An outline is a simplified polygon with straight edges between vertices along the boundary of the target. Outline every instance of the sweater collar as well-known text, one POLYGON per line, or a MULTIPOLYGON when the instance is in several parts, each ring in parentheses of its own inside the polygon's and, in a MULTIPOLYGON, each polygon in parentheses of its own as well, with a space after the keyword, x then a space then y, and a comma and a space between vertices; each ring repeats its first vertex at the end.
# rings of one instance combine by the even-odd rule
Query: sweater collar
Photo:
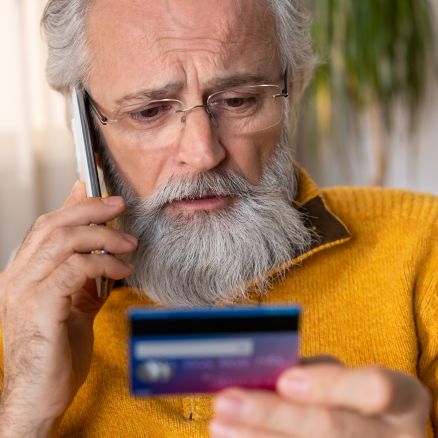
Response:
POLYGON ((344 223, 330 209, 325 200, 321 191, 315 183, 306 172, 306 171, 297 165, 294 166, 298 181, 298 187, 295 206, 299 212, 303 215, 306 226, 313 231, 315 235, 312 241, 309 252, 321 247, 341 243, 349 239, 351 235, 344 223))
POLYGON ((267 273, 268 278, 273 277, 284 272, 294 266, 300 264, 306 259, 326 249, 343 244, 351 239, 351 235, 345 224, 330 209, 325 200, 321 190, 302 167, 295 163, 294 164, 295 173, 297 181, 297 194, 294 203, 295 208, 301 213, 306 227, 312 231, 312 238, 310 246, 304 253, 300 254, 293 259, 267 273))

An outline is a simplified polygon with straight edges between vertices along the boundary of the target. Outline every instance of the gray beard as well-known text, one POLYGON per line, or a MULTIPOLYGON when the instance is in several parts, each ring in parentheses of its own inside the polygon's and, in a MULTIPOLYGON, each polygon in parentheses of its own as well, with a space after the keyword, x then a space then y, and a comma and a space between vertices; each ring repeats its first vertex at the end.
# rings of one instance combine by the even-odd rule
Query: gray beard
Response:
POLYGON ((255 187, 234 171, 220 171, 214 170, 193 176, 174 179, 159 187, 150 198, 140 199, 120 176, 107 154, 103 158, 107 184, 111 192, 123 196, 127 206, 125 212, 118 218, 116 226, 126 232, 135 235, 139 241, 138 250, 122 258, 135 266, 132 276, 126 278, 126 283, 137 290, 141 296, 146 295, 159 304, 172 307, 210 305, 221 301, 230 302, 246 299, 250 290, 263 294, 271 284, 267 272, 288 262, 308 248, 310 243, 310 233, 303 223, 302 217, 293 206, 296 188, 292 155, 285 135, 263 174, 260 184, 255 187), (197 211, 189 215, 169 215, 164 208, 167 203, 187 198, 192 199, 212 196, 233 196, 236 201, 232 206, 216 211, 197 211))

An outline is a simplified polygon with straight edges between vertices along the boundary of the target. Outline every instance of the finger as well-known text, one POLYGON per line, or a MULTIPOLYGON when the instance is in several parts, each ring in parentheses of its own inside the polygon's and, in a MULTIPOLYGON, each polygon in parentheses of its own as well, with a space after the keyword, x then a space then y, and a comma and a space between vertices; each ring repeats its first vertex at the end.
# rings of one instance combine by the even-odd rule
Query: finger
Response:
POLYGON ((65 263, 61 265, 49 276, 41 283, 40 289, 47 290, 47 295, 56 298, 56 296, 70 296, 82 288, 88 279, 95 279, 101 277, 111 278, 117 280, 125 278, 132 273, 133 267, 110 255, 78 254, 74 254, 65 263))
POLYGON ((45 228, 52 229, 61 226, 73 226, 95 224, 101 224, 113 219, 119 215, 123 210, 125 206, 123 198, 119 196, 112 196, 105 198, 94 197, 92 198, 85 198, 74 204, 68 205, 59 209, 46 214, 39 217, 35 223, 34 229, 40 229, 45 228))
POLYGON ((336 438, 388 438, 414 436, 424 436, 424 434, 420 435, 407 435, 399 433, 375 419, 367 421, 350 412, 344 412, 345 418, 341 418, 329 424, 322 422, 318 422, 318 416, 309 414, 304 421, 299 421, 295 423, 290 422, 285 428, 285 432, 275 432, 265 429, 265 425, 260 425, 255 427, 251 427, 245 424, 234 423, 223 420, 213 420, 209 426, 209 430, 211 438, 307 438, 311 437, 336 438))
MULTIPOLYGON (((86 191, 85 184, 80 181, 76 181, 74 184, 70 193, 64 202, 63 207, 73 205, 77 203, 86 198, 86 191)), ((24 253, 24 251, 29 245, 30 235, 34 228, 35 224, 34 224, 29 228, 24 237, 20 248, 18 248, 16 255, 24 253)))
POLYGON ((75 253, 89 253, 95 250, 100 249, 113 254, 121 254, 133 251, 137 245, 137 239, 132 236, 104 226, 82 226, 78 227, 61 227, 54 230, 46 239, 46 241, 40 243, 33 255, 26 258, 27 272, 26 280, 28 284, 36 281, 40 281, 50 274, 58 265, 62 263, 69 257, 75 253))
POLYGON ((58 245, 63 248, 66 254, 73 254, 74 252, 83 253, 88 253, 97 249, 101 249, 113 254, 123 254, 131 251, 137 247, 137 239, 133 236, 105 226, 81 226, 77 227, 58 228, 48 244, 50 246, 54 246, 58 245))
POLYGON ((46 240, 58 227, 87 225, 103 223, 113 219, 119 215, 124 210, 124 200, 120 197, 110 197, 105 199, 99 198, 86 198, 77 204, 68 206, 41 216, 37 219, 21 248, 19 252, 19 257, 15 258, 20 270, 29 264, 29 258, 38 253, 39 247, 42 241, 46 240))
POLYGON ((233 431, 229 436, 244 436, 238 433, 246 433, 246 429, 251 430, 257 430, 266 434, 279 434, 290 437, 361 437, 374 438, 386 436, 394 436, 388 434, 391 430, 382 420, 376 417, 364 417, 352 411, 335 408, 331 409, 323 407, 295 404, 284 399, 272 392, 262 391, 248 391, 232 389, 225 391, 218 396, 214 406, 215 420, 233 431))
POLYGON ((74 184, 72 189, 70 193, 65 200, 63 205, 66 206, 74 205, 75 204, 86 198, 86 190, 85 183, 82 181, 77 180, 74 184))
POLYGON ((27 279, 29 282, 42 280, 69 257, 75 253, 89 253, 95 250, 100 249, 112 254, 122 254, 133 251, 137 245, 137 239, 132 236, 104 226, 82 226, 80 227, 69 227, 57 228, 50 236, 47 241, 41 244, 35 256, 30 260, 27 279))
MULTIPOLYGON (((269 431, 255 429, 247 426, 235 423, 231 423, 224 421, 217 420, 213 420, 209 425, 209 433, 211 438, 283 438, 286 436, 284 434, 280 434, 268 432, 269 431)), ((289 435, 287 436, 293 438, 293 435, 289 435)))
MULTIPOLYGON (((81 200, 86 198, 85 188, 85 184, 80 181, 76 181, 70 193, 64 202, 64 206, 68 206, 73 205, 81 200)), ((32 233, 35 227, 35 222, 27 231, 24 237, 20 248, 18 248, 16 255, 22 255, 25 251, 30 245, 31 241, 32 233)))
POLYGON ((340 364, 319 364, 292 368, 283 374, 277 382, 277 389, 280 395, 289 400, 304 403, 341 407, 356 410, 365 415, 370 415, 388 413, 401 413, 408 412, 418 407, 419 402, 424 409, 425 398, 424 391, 419 383, 413 378, 407 375, 375 366, 371 367, 354 369, 345 367, 340 364))
MULTIPOLYGON (((234 430, 238 426, 243 426, 252 429, 257 429, 271 433, 283 433, 294 429, 289 426, 299 419, 296 416, 297 410, 295 410, 291 404, 281 399, 278 395, 273 392, 252 390, 250 391, 233 388, 229 388, 219 393, 214 402, 214 416, 216 421, 226 425, 234 430)), ((230 436, 240 436, 231 434, 230 436)))

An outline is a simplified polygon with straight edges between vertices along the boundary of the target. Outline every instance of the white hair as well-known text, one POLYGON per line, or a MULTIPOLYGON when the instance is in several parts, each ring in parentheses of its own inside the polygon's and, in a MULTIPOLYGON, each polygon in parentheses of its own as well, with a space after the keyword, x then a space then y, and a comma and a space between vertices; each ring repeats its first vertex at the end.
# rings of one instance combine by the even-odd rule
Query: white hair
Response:
POLYGON ((71 87, 85 81, 89 70, 89 59, 86 40, 86 30, 87 12, 91 5, 93 0, 49 0, 44 10, 41 21, 41 25, 46 37, 48 48, 48 55, 46 69, 47 79, 50 86, 63 94, 67 94, 71 87))
POLYGON ((121 257, 135 266, 134 273, 125 280, 142 297, 146 296, 165 306, 213 305, 219 302, 231 302, 244 300, 252 290, 259 295, 266 293, 272 285, 272 281, 284 274, 292 259, 309 248, 312 236, 306 227, 302 216, 294 207, 295 185, 291 150, 284 130, 282 138, 264 172, 260 183, 255 187, 235 171, 212 170, 201 174, 174 179, 157 188, 151 197, 143 199, 138 197, 117 169, 115 163, 106 152, 106 175, 110 177, 112 189, 126 200, 126 209, 114 224, 124 231, 137 236, 139 244, 136 252, 121 257), (218 196, 231 196, 238 201, 231 207, 212 213, 204 211, 194 213, 188 219, 182 215, 173 216, 166 212, 164 206, 173 201, 183 199, 195 199, 212 193, 218 196), (277 267, 276 277, 270 277, 267 273, 277 267))
MULTIPOLYGON (((86 32, 87 20, 87 13, 95 0, 49 0, 42 15, 41 24, 46 36, 48 46, 47 75, 50 86, 66 95, 71 87, 85 82, 89 71, 91 61, 88 56, 86 32)), ((300 98, 312 74, 315 63, 315 59, 312 49, 309 30, 310 22, 309 15, 303 6, 302 0, 266 0, 274 17, 278 42, 283 68, 287 68, 294 84, 293 96, 295 101, 300 98)))

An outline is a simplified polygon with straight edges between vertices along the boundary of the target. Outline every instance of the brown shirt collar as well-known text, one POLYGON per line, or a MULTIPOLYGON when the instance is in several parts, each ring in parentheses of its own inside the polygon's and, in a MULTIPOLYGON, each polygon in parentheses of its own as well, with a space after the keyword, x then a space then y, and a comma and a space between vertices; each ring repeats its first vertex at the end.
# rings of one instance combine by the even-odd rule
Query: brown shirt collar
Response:
POLYGON ((316 235, 309 251, 311 251, 318 247, 343 241, 351 237, 350 233, 345 225, 329 208, 324 199, 320 190, 315 183, 304 170, 295 164, 295 169, 298 181, 298 190, 296 198, 296 208, 304 215, 305 225, 313 231, 316 235))
POLYGON ((273 277, 281 273, 295 265, 302 263, 304 260, 321 251, 341 244, 351 239, 351 234, 343 222, 330 210, 325 201, 321 191, 305 170, 296 163, 294 165, 296 175, 298 188, 295 202, 295 207, 303 216, 306 227, 312 231, 312 241, 310 246, 307 251, 299 255, 290 261, 278 267, 267 273, 267 277, 273 277))

